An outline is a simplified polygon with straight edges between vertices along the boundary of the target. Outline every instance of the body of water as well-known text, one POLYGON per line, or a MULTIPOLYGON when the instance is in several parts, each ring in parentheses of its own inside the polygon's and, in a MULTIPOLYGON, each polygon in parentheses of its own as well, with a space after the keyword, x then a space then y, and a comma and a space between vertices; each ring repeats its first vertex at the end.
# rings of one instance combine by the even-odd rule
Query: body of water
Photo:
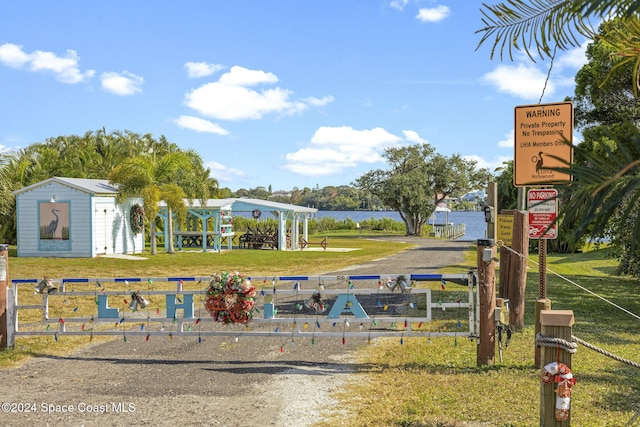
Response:
MULTIPOLYGON (((429 225, 435 221, 435 224, 444 224, 447 222, 455 224, 465 224, 465 235, 458 240, 474 240, 481 239, 486 237, 487 225, 485 221, 483 212, 459 212, 455 211, 447 213, 443 212, 437 212, 429 221, 429 225)), ((374 218, 376 219, 389 218, 395 221, 403 222, 400 216, 396 211, 318 211, 317 216, 318 220, 324 217, 332 217, 338 220, 344 220, 348 218, 356 222, 374 218)))

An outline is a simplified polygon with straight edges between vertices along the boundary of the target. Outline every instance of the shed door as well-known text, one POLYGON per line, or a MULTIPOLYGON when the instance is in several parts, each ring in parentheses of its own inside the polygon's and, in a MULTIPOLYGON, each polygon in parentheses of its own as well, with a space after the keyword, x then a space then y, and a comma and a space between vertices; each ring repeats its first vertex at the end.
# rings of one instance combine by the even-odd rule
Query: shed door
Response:
POLYGON ((94 217, 95 219, 94 225, 95 239, 95 253, 98 255, 104 255, 114 253, 112 237, 113 231, 113 206, 106 204, 97 204, 94 217))

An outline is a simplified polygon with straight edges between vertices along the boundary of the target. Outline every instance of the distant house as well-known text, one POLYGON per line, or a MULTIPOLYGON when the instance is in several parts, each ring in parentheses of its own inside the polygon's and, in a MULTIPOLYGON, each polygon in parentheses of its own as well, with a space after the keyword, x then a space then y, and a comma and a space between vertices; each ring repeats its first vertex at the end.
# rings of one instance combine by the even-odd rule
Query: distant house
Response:
POLYGON ((134 226, 132 230, 132 216, 136 208, 140 208, 142 204, 141 198, 128 198, 122 203, 117 203, 118 189, 105 180, 54 177, 13 192, 16 197, 17 231, 17 256, 22 257, 95 257, 100 255, 140 253, 144 248, 144 234, 134 226))
POLYGON ((469 192, 465 194, 465 195, 461 197, 461 200, 466 201, 484 201, 486 198, 486 191, 484 190, 474 190, 476 191, 469 192))
POLYGON ((292 193, 291 191, 287 191, 279 190, 280 191, 275 191, 268 196, 268 200, 284 200, 284 199, 288 200, 292 197, 292 193))

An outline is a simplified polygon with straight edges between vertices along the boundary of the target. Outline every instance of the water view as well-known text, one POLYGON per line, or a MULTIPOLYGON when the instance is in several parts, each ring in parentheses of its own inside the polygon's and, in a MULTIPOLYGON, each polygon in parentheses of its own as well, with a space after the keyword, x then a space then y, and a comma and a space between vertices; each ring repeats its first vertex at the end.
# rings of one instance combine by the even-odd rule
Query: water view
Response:
MULTIPOLYGON (((486 225, 483 212, 478 212, 454 211, 452 212, 438 212, 429 220, 429 224, 444 224, 448 223, 459 224, 465 224, 465 235, 457 240, 466 240, 473 241, 486 237, 486 225)), ((365 220, 374 218, 377 219, 388 218, 393 220, 402 222, 400 215, 394 211, 317 211, 317 218, 330 217, 340 221, 349 218, 355 222, 359 222, 365 220)))

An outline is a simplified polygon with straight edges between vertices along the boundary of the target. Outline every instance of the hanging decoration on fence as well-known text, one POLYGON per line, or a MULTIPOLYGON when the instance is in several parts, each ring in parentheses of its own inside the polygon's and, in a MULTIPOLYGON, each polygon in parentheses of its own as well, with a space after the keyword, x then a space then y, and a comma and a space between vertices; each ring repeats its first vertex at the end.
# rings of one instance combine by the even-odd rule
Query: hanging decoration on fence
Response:
POLYGON ((220 274, 213 275, 206 291, 205 307, 214 320, 224 323, 237 323, 246 324, 251 320, 255 301, 256 290, 248 278, 238 273, 232 274, 224 272, 220 274))
POLYGON ((387 283, 387 287, 393 292, 398 287, 402 293, 407 293, 411 291, 413 285, 409 279, 405 275, 401 275, 392 280, 390 277, 387 283))
MULTIPOLYGON (((133 311, 137 311, 139 307, 140 308, 144 309, 151 303, 139 292, 141 291, 131 292, 131 298, 132 300, 129 306, 129 310, 130 309, 133 311)), ((125 302, 126 304, 126 299, 125 302)))
POLYGON ((43 277, 43 278, 34 289, 34 293, 39 294, 47 293, 52 294, 57 293, 58 289, 49 278, 43 277))
POLYGON ((308 309, 311 310, 311 309, 315 310, 315 313, 322 313, 326 310, 326 306, 322 296, 320 292, 316 292, 308 299, 304 302, 304 306, 308 309))
POLYGON ((556 392, 555 417, 556 421, 568 421, 570 406, 571 387, 576 384, 576 379, 574 378, 570 368, 566 364, 558 362, 552 362, 544 366, 544 371, 542 375, 542 382, 545 384, 553 383, 557 384, 556 392))

